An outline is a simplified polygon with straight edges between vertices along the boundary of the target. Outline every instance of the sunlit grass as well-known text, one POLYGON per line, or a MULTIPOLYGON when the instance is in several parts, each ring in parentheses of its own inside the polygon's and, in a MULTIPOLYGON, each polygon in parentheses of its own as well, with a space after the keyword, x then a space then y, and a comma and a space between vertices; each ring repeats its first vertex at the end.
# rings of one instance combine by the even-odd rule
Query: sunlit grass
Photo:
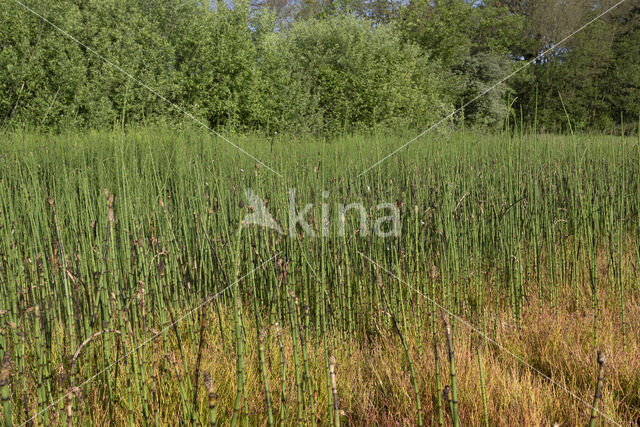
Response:
MULTIPOLYGON (((199 131, 158 128, 55 136, 6 134, 0 152, 0 292, 3 330, 0 339, 8 373, 10 399, 3 406, 4 422, 72 423, 154 424, 208 422, 269 423, 269 412, 275 423, 329 424, 333 422, 382 423, 437 423, 437 398, 450 381, 446 341, 440 309, 433 323, 431 297, 590 403, 595 385, 595 351, 602 348, 607 356, 602 411, 626 425, 638 417, 640 385, 637 336, 640 246, 640 152, 637 139, 583 135, 572 137, 457 134, 427 136, 357 179, 358 174, 408 140, 404 135, 342 136, 328 141, 302 137, 241 136, 233 141, 283 175, 282 179, 220 140, 199 131), (288 231, 289 189, 296 188, 296 210, 314 204, 306 218, 316 235, 312 239, 299 226, 294 236, 253 225, 241 227, 242 218, 253 211, 245 197, 247 187, 265 199, 266 207, 284 231, 288 231), (400 210, 401 236, 381 238, 372 232, 380 203, 394 203, 400 210), (342 237, 337 204, 361 203, 368 214, 367 234, 359 230, 359 216, 349 212, 342 237), (335 417, 328 358, 336 356, 339 417, 335 417), (436 389, 432 328, 438 338, 440 391, 436 389), (211 375, 216 410, 209 411, 204 372, 211 375), (367 260, 366 256, 412 285, 411 289, 367 260), (322 236, 322 204, 327 208, 328 233, 322 236), (219 292, 202 310, 190 311, 219 292), (280 351, 276 322, 284 345, 280 351), (258 338, 263 334, 263 362, 258 338)), ((476 354, 481 354, 490 424, 587 423, 590 409, 451 317, 461 426, 485 422, 476 354)), ((450 405, 441 399, 444 422, 451 421, 450 405)))

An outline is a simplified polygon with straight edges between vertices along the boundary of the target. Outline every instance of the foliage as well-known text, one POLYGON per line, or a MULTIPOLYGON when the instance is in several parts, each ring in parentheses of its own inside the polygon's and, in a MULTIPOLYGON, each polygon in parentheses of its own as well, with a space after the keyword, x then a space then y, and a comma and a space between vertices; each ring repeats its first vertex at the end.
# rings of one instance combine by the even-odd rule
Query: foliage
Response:
MULTIPOLYGON (((515 38, 521 30, 522 19, 512 14, 504 7, 476 6, 462 0, 446 1, 412 0, 404 10, 398 24, 399 29, 405 39, 417 43, 431 58, 441 61, 452 75, 452 84, 447 88, 458 106, 464 105, 509 73, 511 65, 507 55, 511 50, 515 38)), ((507 84, 501 84, 464 110, 464 120, 475 125, 494 128, 501 125, 507 114, 507 84)))
POLYGON ((479 52, 476 54, 468 57, 463 64, 455 68, 459 75, 461 104, 464 105, 464 119, 475 126, 494 129, 500 126, 509 113, 507 95, 512 93, 507 83, 496 83, 509 75, 512 65, 508 59, 490 52, 479 52))
POLYGON ((483 2, 463 0, 412 0, 407 3, 357 0, 310 0, 296 3, 291 0, 217 2, 211 6, 194 0, 45 0, 32 7, 55 25, 86 45, 79 45, 13 1, 0 4, 0 66, 7 71, 0 76, 0 120, 4 128, 22 127, 61 130, 67 128, 102 128, 124 125, 183 120, 183 111, 192 114, 208 126, 243 131, 335 132, 370 127, 421 129, 480 94, 526 61, 533 61, 532 66, 499 85, 464 110, 458 122, 491 129, 503 127, 511 104, 527 124, 553 130, 569 130, 565 110, 571 114, 571 129, 618 130, 623 122, 631 130, 637 124, 640 106, 640 76, 637 71, 640 7, 626 3, 558 46, 558 42, 613 3, 588 0, 525 2, 517 0, 491 0, 483 2), (95 51, 137 80, 133 80, 91 52, 95 51))
MULTIPOLYGON (((517 97, 516 109, 522 110, 525 123, 537 122, 539 126, 551 131, 585 130, 590 129, 619 132, 624 121, 628 132, 636 127, 640 116, 640 77, 635 66, 640 60, 640 51, 635 47, 640 39, 640 7, 632 4, 623 4, 570 39, 561 47, 538 59, 527 73, 520 74, 510 83, 517 97), (567 112, 572 119, 568 123, 567 112)), ((569 29, 559 32, 548 29, 542 24, 536 24, 537 47, 524 57, 532 59, 569 34, 569 29)), ((588 2, 573 0, 569 5, 580 17, 577 23, 560 28, 574 28, 602 13, 612 2, 606 2, 590 6, 588 2)), ((555 13, 550 10, 545 11, 534 8, 529 13, 534 24, 544 16, 555 13)), ((563 14, 557 19, 564 19, 571 14, 563 14)))
POLYGON ((358 127, 367 128, 378 125, 385 127, 414 127, 436 119, 445 113, 450 106, 443 96, 445 82, 440 76, 438 65, 424 59, 416 46, 402 44, 396 34, 387 26, 372 27, 368 21, 346 16, 296 23, 285 33, 279 33, 265 41, 264 61, 271 71, 264 75, 266 87, 270 89, 265 95, 282 110, 287 108, 291 99, 289 91, 304 92, 300 98, 308 100, 306 105, 294 104, 298 109, 291 112, 285 126, 296 125, 312 129, 331 127, 342 129, 358 127), (280 73, 275 62, 280 62, 280 73), (277 93, 277 87, 285 93, 277 93))

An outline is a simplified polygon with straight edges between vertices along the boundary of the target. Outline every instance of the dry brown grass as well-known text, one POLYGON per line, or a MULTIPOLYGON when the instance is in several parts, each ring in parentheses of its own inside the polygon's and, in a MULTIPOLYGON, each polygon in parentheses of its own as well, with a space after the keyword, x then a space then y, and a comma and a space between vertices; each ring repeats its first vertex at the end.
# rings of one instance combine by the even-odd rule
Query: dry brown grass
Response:
MULTIPOLYGON (((622 338, 618 301, 609 301, 602 295, 597 347, 593 340, 593 318, 587 297, 578 309, 553 311, 550 307, 526 312, 520 329, 504 318, 496 319, 489 335, 501 345, 553 380, 549 381, 529 367, 457 321, 454 336, 458 379, 461 425, 482 425, 483 413, 476 347, 481 347, 490 425, 584 425, 589 421, 590 407, 569 394, 566 389, 591 404, 596 382, 596 347, 604 351, 607 358, 601 411, 616 422, 624 425, 637 424, 640 419, 640 338, 630 325, 640 325, 640 307, 635 297, 626 300, 628 334, 622 338)), ((368 342, 329 336, 329 347, 337 358, 337 382, 342 421, 352 425, 415 425, 417 421, 414 396, 405 355, 397 337, 381 323, 382 333, 368 342)), ((231 418, 236 380, 234 352, 223 348, 217 325, 212 324, 207 333, 201 369, 212 374, 219 419, 224 424, 231 418)), ((435 390, 433 349, 430 330, 417 331, 410 326, 408 339, 418 376, 425 424, 436 425, 435 390)), ((172 351, 164 356, 167 363, 158 367, 158 412, 162 424, 171 424, 180 410, 179 385, 186 379, 179 351, 172 351)), ((251 424, 266 424, 266 404, 260 372, 254 325, 245 323, 247 337, 246 372, 251 424)), ((319 420, 322 425, 327 424, 330 401, 327 391, 323 341, 311 338, 309 360, 319 420)), ((280 374, 280 354, 274 327, 268 327, 265 348, 274 413, 278 421, 282 380, 280 374)), ((294 424, 297 407, 293 363, 293 351, 290 330, 283 330, 287 368, 286 382, 286 425, 294 424)), ((94 424, 104 423, 109 417, 103 412, 98 383, 91 386, 91 392, 81 401, 79 410, 94 424)), ((443 386, 449 382, 444 336, 439 318, 440 338, 439 346, 443 386)), ((186 366, 195 366, 197 344, 184 336, 186 366)), ((205 389, 201 387, 200 420, 207 423, 207 397, 205 389)), ((129 411, 122 391, 117 412, 122 414, 121 422, 126 424, 129 411)), ((162 346, 157 342, 152 350, 162 357, 162 346)), ((142 424, 140 411, 134 408, 135 419, 142 424)), ((450 416, 445 405, 445 424, 450 424, 450 416)), ((599 416, 598 423, 611 423, 605 417, 599 416)), ((422 325, 429 325, 427 312, 422 325)), ((537 301, 530 306, 545 307, 537 301)), ((571 298, 571 290, 561 297, 571 298)), ((133 407, 140 403, 137 395, 133 407)), ((122 378, 123 391, 126 379, 122 378)))

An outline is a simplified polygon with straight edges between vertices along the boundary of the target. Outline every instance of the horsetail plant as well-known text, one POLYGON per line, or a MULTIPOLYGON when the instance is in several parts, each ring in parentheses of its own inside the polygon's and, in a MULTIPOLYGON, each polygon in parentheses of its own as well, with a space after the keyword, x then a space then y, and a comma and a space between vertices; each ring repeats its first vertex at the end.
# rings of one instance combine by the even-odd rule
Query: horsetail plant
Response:
POLYGON ((598 403, 602 398, 603 376, 603 371, 605 360, 604 354, 601 350, 597 350, 597 363, 598 367, 597 372, 597 379, 592 406, 589 425, 591 427, 595 427, 598 410, 598 403))
POLYGON ((209 372, 205 371, 203 374, 203 381, 206 389, 208 406, 209 417, 210 427, 216 427, 216 395, 214 390, 213 381, 209 372))
POLYGON ((450 400, 452 420, 454 427, 459 427, 458 405, 457 384, 454 352, 451 327, 448 319, 448 315, 442 309, 442 315, 445 326, 445 331, 447 343, 450 368, 450 378, 451 382, 450 391, 450 400))
MULTIPOLYGON (((384 152, 403 143, 401 135, 339 135, 327 142, 300 135, 289 147, 281 137, 270 147, 260 135, 239 136, 241 144, 282 171, 284 182, 255 163, 237 157, 199 131, 161 127, 75 135, 33 135, 23 131, 3 135, 0 160, 0 352, 20 374, 13 379, 5 368, 0 383, 4 423, 65 424, 69 408, 73 425, 105 423, 135 425, 193 424, 201 418, 204 370, 216 373, 215 423, 222 424, 335 424, 345 416, 354 424, 413 421, 444 425, 449 411, 455 425, 505 421, 504 408, 494 404, 496 379, 482 369, 504 362, 489 342, 499 335, 505 348, 515 342, 524 362, 531 364, 536 340, 525 339, 544 326, 548 316, 583 333, 575 313, 588 315, 588 337, 620 347, 620 357, 629 360, 637 347, 629 328, 636 314, 640 218, 640 145, 635 138, 597 135, 546 136, 517 131, 497 135, 451 134, 426 139, 354 181, 353 177, 384 152), (475 384, 455 377, 458 360, 464 360, 467 348, 457 328, 463 320, 484 332, 484 348, 468 347, 477 357, 481 397, 460 412, 457 399, 475 384), (411 405, 373 393, 369 405, 353 404, 362 382, 410 395, 411 405), (360 254, 365 254, 414 286, 413 290, 385 283, 360 254), (393 369, 406 371, 407 382, 387 378, 365 357, 374 351, 393 369), (331 356, 345 362, 338 405, 334 388, 335 364, 331 356), (461 321, 440 330, 439 305, 461 321), (441 351, 446 337, 451 379, 444 381, 441 351), (268 213, 272 221, 256 224, 244 219, 268 213), (270 342, 264 325, 275 325, 275 339, 270 342), (372 407, 388 404, 385 420, 372 407), (262 206, 247 197, 247 189, 260 196, 262 206), (448 383, 448 400, 442 401, 444 383, 448 383), (274 265, 263 264, 277 253, 274 265), (397 227, 400 233, 380 233, 397 227)), ((634 422, 633 405, 612 405, 598 397, 593 404, 621 425, 634 422)), ((587 393, 589 374, 574 364, 558 363, 577 395, 587 393)), ((629 377, 610 385, 611 402, 627 402, 638 375, 621 371, 629 377)), ((578 409, 560 402, 559 413, 576 420, 578 409)), ((540 413, 544 399, 532 403, 531 413, 540 413)))
POLYGON ((268 422, 269 427, 274 425, 274 423, 270 391, 269 386, 268 376, 264 352, 264 342, 266 333, 265 329, 259 333, 258 340, 259 359, 260 363, 261 370, 267 408, 268 422))

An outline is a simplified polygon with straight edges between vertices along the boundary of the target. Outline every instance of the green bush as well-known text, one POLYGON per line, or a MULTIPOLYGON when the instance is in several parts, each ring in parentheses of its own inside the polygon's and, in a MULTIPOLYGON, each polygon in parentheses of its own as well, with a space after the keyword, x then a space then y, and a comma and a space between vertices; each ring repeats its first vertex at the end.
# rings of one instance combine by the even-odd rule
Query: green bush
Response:
MULTIPOLYGON (((258 128, 273 131, 322 131, 354 128, 423 126, 441 116, 451 105, 445 95, 443 73, 436 61, 428 61, 416 45, 402 42, 391 25, 373 26, 369 20, 346 16, 301 21, 282 31, 276 30, 268 10, 256 15, 246 2, 239 2, 231 9, 223 1, 210 10, 194 2, 114 0, 77 2, 65 0, 40 2, 37 8, 54 23, 169 100, 201 119, 209 126, 239 129, 258 128)), ((0 25, 3 29, 0 63, 8 72, 0 77, 0 104, 4 122, 33 127, 106 127, 121 123, 139 123, 178 118, 177 111, 141 85, 17 5, 5 2, 0 11, 0 25)))
POLYGON ((264 97, 271 99, 268 116, 273 120, 286 126, 306 127, 311 130, 330 127, 334 129, 382 127, 408 127, 423 126, 440 117, 452 106, 443 94, 445 82, 437 62, 427 60, 416 45, 403 43, 390 26, 372 26, 370 21, 349 16, 339 16, 326 19, 297 22, 285 32, 271 34, 263 40, 263 76, 265 88, 264 97))

